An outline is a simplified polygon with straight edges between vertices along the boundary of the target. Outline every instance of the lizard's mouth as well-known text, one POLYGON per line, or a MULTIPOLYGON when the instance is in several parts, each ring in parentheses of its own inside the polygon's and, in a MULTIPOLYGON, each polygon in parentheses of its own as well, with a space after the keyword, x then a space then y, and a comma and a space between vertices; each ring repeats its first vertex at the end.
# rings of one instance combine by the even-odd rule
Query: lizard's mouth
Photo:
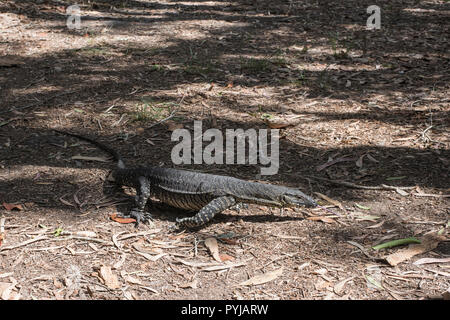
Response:
POLYGON ((318 205, 316 201, 311 198, 312 199, 308 199, 308 200, 305 204, 306 207, 316 207, 318 205))
POLYGON ((298 199, 300 200, 296 201, 295 205, 299 205, 307 207, 316 207, 317 205, 317 203, 312 199, 298 199))
POLYGON ((316 201, 313 199, 307 196, 305 197, 293 197, 285 196, 285 200, 287 200, 287 205, 290 206, 299 206, 312 207, 316 207, 317 205, 316 201))

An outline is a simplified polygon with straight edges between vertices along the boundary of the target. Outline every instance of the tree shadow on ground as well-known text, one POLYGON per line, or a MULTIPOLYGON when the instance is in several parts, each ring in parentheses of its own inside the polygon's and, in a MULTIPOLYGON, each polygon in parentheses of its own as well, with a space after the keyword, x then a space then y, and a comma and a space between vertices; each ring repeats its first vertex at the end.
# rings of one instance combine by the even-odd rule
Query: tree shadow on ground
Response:
MULTIPOLYGON (((413 1, 380 1, 383 11, 383 30, 371 32, 363 30, 367 16, 365 10, 371 1, 325 1, 292 3, 287 1, 237 1, 212 5, 147 2, 141 1, 80 1, 90 13, 81 17, 86 25, 80 32, 67 30, 65 12, 57 9, 61 2, 45 1, 40 6, 31 1, 5 1, 0 7, 0 12, 25 15, 31 25, 45 27, 48 32, 66 36, 74 41, 84 37, 150 35, 166 25, 198 20, 206 20, 203 33, 189 37, 162 29, 165 33, 158 43, 124 42, 96 42, 76 48, 59 48, 40 55, 25 55, 26 43, 10 41, 0 47, 13 47, 20 64, 9 68, 0 67, 0 107, 2 147, 0 151, 3 166, 7 168, 31 166, 72 167, 73 163, 61 159, 69 159, 72 149, 63 148, 65 139, 54 140, 54 134, 38 125, 27 125, 39 118, 39 113, 59 113, 68 107, 77 119, 70 125, 66 124, 68 131, 83 131, 96 125, 94 117, 119 100, 138 101, 144 96, 150 96, 159 101, 173 101, 173 97, 161 91, 176 90, 186 84, 202 86, 213 83, 224 89, 218 94, 207 98, 225 110, 236 111, 250 110, 259 96, 235 100, 232 88, 255 90, 264 86, 273 91, 272 98, 278 101, 277 111, 317 117, 314 121, 330 122, 355 119, 397 125, 426 123, 432 110, 437 129, 444 127, 449 115, 443 106, 446 101, 432 94, 449 89, 448 41, 442 35, 448 33, 449 21, 445 11, 449 4, 424 4, 413 1), (356 112, 326 112, 314 110, 300 110, 287 104, 292 97, 313 99, 330 98, 347 102, 368 103, 375 96, 387 97, 390 108, 371 108, 356 112), (435 103, 432 109, 426 107, 429 102, 435 103), (215 28, 213 22, 224 22, 215 28)), ((385 183, 387 178, 405 176, 400 180, 393 180, 392 184, 442 189, 448 188, 448 150, 444 148, 430 148, 365 145, 340 147, 304 146, 289 140, 282 140, 280 148, 280 174, 266 180, 323 192, 331 187, 307 179, 309 175, 348 180, 370 185, 385 183), (341 163, 319 172, 317 166, 326 162, 329 155, 351 155, 357 158, 369 152, 378 162, 365 164, 363 172, 352 162, 341 163)), ((37 186, 45 193, 39 194, 29 188, 41 179, 18 177, 0 181, 5 201, 40 201, 44 194, 55 194, 55 199, 65 193, 67 184, 62 183, 51 187, 37 186)), ((109 142, 124 154, 132 154, 129 143, 139 153, 129 163, 164 163, 172 167, 169 157, 174 142, 156 146, 160 152, 145 151, 148 147, 139 136, 127 142, 116 141, 117 134, 106 134, 100 138, 109 142)), ((229 172, 240 178, 254 179, 259 168, 251 167, 245 169, 217 167, 217 173, 229 172)), ((227 128, 268 128, 262 121, 232 121, 228 119, 220 123, 227 128)), ((356 190, 337 190, 341 201, 356 201, 369 196, 356 190)), ((118 118, 128 110, 120 104, 111 111, 118 118)), ((184 123, 204 117, 203 113, 185 116, 184 123)), ((185 94, 188 100, 205 94, 199 90, 185 94)), ((261 113, 273 111, 275 106, 262 105, 258 108, 261 113)), ((170 133, 155 129, 165 141, 170 141, 170 133)), ((96 163, 82 164, 83 168, 99 168, 96 163)), ((77 181, 76 175, 67 175, 62 180, 77 181)), ((55 208, 67 208, 56 201, 55 208)), ((209 170, 202 165, 194 169, 209 170)))

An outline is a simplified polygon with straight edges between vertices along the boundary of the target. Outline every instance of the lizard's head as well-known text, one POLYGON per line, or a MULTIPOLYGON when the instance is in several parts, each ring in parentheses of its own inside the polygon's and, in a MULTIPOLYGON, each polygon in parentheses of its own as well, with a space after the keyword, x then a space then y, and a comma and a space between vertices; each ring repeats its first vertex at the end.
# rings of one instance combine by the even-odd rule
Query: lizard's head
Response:
POLYGON ((317 206, 317 204, 314 200, 314 199, 308 196, 299 190, 291 189, 289 191, 285 192, 281 195, 279 200, 283 205, 284 206, 289 207, 300 206, 313 207, 317 206))

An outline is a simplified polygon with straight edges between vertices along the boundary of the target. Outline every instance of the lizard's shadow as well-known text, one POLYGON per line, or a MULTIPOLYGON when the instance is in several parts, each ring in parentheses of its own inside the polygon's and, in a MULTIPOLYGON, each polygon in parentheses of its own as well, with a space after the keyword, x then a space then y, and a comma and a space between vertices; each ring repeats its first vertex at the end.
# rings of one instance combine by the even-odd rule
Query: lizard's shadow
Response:
MULTIPOLYGON (((252 209, 245 209, 246 214, 245 214, 230 209, 216 215, 210 223, 229 222, 242 220, 246 222, 256 223, 269 222, 298 221, 300 220, 304 220, 304 217, 275 214, 261 214, 248 212, 252 209)), ((149 207, 155 219, 173 222, 175 222, 177 218, 194 216, 199 211, 193 211, 176 208, 160 202, 154 201, 149 207)))

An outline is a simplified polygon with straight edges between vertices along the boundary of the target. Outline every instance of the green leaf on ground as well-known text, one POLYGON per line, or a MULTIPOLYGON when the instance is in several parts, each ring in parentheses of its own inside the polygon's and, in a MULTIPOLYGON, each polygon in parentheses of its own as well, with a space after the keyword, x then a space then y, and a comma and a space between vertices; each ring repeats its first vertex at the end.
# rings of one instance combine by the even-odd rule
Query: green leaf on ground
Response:
POLYGON ((372 249, 377 250, 389 248, 401 245, 413 243, 421 243, 421 241, 416 238, 412 237, 408 238, 407 238, 390 241, 382 244, 377 245, 372 247, 372 249))
POLYGON ((358 208, 366 210, 370 210, 370 207, 368 207, 361 205, 357 203, 354 204, 358 207, 358 208))

